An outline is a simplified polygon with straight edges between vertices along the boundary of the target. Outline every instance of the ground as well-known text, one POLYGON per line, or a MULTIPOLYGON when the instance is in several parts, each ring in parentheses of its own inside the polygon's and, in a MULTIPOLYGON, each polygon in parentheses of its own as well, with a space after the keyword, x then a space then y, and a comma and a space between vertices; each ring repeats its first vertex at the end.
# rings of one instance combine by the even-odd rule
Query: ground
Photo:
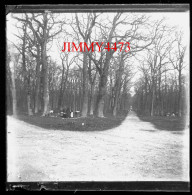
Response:
POLYGON ((104 131, 89 131, 85 132, 54 130, 50 130, 32 125, 7 115, 7 176, 8 182, 18 181, 189 181, 189 128, 182 131, 174 131, 158 130, 149 122, 141 121, 134 112, 130 112, 121 125, 112 129, 104 131))

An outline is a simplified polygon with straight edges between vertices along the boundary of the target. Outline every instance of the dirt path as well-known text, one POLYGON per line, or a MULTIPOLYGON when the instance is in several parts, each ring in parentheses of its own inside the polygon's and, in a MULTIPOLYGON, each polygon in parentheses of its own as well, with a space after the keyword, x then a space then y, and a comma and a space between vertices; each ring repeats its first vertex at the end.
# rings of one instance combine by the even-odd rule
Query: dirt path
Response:
POLYGON ((8 161, 7 159, 8 168, 7 173, 9 182, 14 181, 148 181, 170 180, 173 181, 189 181, 189 164, 188 160, 189 152, 189 130, 186 130, 181 133, 156 130, 151 123, 141 121, 134 113, 130 113, 123 123, 118 127, 110 130, 99 132, 76 132, 55 130, 52 131, 37 127, 15 119, 9 116, 7 118, 7 143, 8 161))

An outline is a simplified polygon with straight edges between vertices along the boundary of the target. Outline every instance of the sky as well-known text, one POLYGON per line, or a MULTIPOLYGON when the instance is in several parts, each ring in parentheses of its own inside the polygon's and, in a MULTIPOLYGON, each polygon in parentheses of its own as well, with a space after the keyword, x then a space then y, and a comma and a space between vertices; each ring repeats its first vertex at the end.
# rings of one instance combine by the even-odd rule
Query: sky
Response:
MULTIPOLYGON (((185 44, 187 47, 186 57, 185 59, 189 65, 189 53, 190 33, 189 14, 189 12, 166 12, 162 13, 160 12, 154 13, 156 12, 148 13, 145 12, 146 15, 151 17, 152 20, 156 20, 160 19, 164 17, 166 18, 166 23, 171 25, 172 26, 177 26, 178 29, 182 30, 184 34, 183 36, 183 40, 185 44)), ((6 33, 8 42, 10 41, 16 44, 17 44, 18 40, 18 38, 13 34, 18 34, 18 31, 16 27, 15 26, 16 20, 11 17, 11 14, 8 14, 6 18, 7 22, 6 23, 6 33)), ((58 43, 58 41, 54 41, 52 46, 48 53, 54 61, 57 61, 58 63, 62 63, 61 62, 60 56, 61 50, 59 50, 57 45, 58 43)), ((64 39, 64 38, 59 40, 59 45, 63 45, 64 39)), ((68 13, 64 15, 68 18, 72 17, 71 16, 71 15, 72 14, 68 13)), ((138 76, 137 73, 136 76, 132 79, 134 80, 132 81, 137 80, 138 76)), ((114 15, 114 13, 107 13, 106 18, 107 16, 108 15, 114 15)), ((134 93, 133 91, 135 90, 131 89, 132 93, 134 93)), ((105 12, 104 15, 101 17, 105 17, 105 12)), ((141 13, 135 13, 138 14, 143 14, 141 13)), ((187 69, 188 72, 189 68, 189 66, 187 69)), ((187 71, 186 74, 188 73, 187 71)))
MULTIPOLYGON (((190 38, 189 29, 189 12, 179 12, 165 13, 157 12, 159 13, 152 12, 154 13, 144 13, 148 16, 151 16, 153 20, 157 20, 163 17, 167 18, 167 24, 175 25, 184 32, 184 39, 185 43, 189 45, 189 36, 190 38)), ((11 14, 8 14, 6 19, 8 20, 7 23, 6 34, 7 32, 7 39, 15 43, 16 43, 18 38, 13 34, 19 34, 17 33, 17 29, 14 25, 16 20, 11 17, 11 14)), ((55 60, 59 60, 57 59, 61 57, 60 56, 59 52, 55 52, 58 50, 56 44, 53 44, 53 45, 50 51, 52 56, 55 60)), ((70 13, 67 14, 69 18, 70 17, 70 13)), ((110 14, 109 12, 108 14, 110 14)), ((113 14, 112 12, 111 14, 113 14)))

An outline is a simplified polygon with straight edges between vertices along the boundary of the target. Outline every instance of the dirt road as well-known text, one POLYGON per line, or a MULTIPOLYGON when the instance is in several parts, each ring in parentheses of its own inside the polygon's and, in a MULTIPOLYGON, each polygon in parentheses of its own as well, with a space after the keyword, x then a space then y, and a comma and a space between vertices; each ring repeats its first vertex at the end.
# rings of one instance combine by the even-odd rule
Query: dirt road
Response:
POLYGON ((182 132, 171 132, 155 129, 151 123, 141 121, 136 115, 132 112, 119 127, 107 131, 91 132, 76 132, 56 130, 48 130, 31 125, 8 116, 7 121, 7 163, 8 167, 7 172, 9 182, 14 181, 148 181, 169 181, 189 181, 189 129, 182 132))

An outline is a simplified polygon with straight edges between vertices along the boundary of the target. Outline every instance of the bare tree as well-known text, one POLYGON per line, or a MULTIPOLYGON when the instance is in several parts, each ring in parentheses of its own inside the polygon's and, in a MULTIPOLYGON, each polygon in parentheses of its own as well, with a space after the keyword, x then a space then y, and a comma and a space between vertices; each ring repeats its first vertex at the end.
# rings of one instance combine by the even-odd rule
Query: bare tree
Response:
MULTIPOLYGON (((122 42, 122 41, 127 42, 127 41, 132 42, 132 46, 130 52, 129 50, 130 55, 133 55, 138 52, 141 51, 147 47, 152 43, 154 37, 150 37, 147 35, 142 35, 138 33, 137 32, 140 26, 144 25, 147 19, 143 16, 136 18, 133 19, 133 21, 129 21, 127 16, 120 20, 120 18, 122 14, 121 13, 117 13, 114 17, 111 23, 111 27, 106 27, 101 24, 103 23, 99 23, 99 26, 101 30, 101 35, 100 39, 108 43, 108 48, 110 48, 113 40, 117 43, 122 42), (121 35, 116 32, 117 28, 120 24, 125 25, 130 27, 125 31, 124 35, 121 35), (145 41, 145 43, 140 44, 139 40, 140 41, 145 41)), ((110 64, 110 62, 117 48, 121 48, 119 46, 113 49, 109 49, 109 51, 105 50, 101 50, 100 58, 98 60, 89 54, 89 56, 95 64, 97 68, 99 75, 99 89, 97 97, 96 106, 96 111, 95 109, 96 116, 103 117, 104 115, 103 111, 104 107, 104 98, 106 93, 106 89, 110 64)))
POLYGON ((97 75, 98 71, 97 73, 97 69, 94 69, 96 68, 92 66, 92 62, 91 58, 89 58, 88 71, 90 90, 88 91, 90 91, 89 100, 88 115, 93 115, 94 113, 94 88, 97 75))
POLYGON ((23 90, 24 92, 24 108, 27 108, 27 111, 28 115, 32 115, 31 104, 31 93, 30 84, 30 80, 27 68, 27 65, 29 61, 29 58, 25 55, 27 54, 27 50, 29 47, 27 36, 27 24, 26 22, 22 22, 22 26, 21 27, 17 26, 17 28, 22 30, 21 34, 20 36, 15 34, 15 36, 16 36, 21 40, 21 44, 19 45, 15 45, 17 44, 13 43, 14 47, 16 47, 20 54, 21 54, 22 58, 22 73, 24 80, 23 90))
POLYGON ((13 116, 17 117, 18 112, 17 109, 17 103, 16 88, 16 82, 15 84, 16 76, 16 67, 18 64, 20 56, 21 55, 17 53, 12 49, 11 48, 10 56, 10 60, 8 62, 9 64, 8 65, 11 72, 11 78, 12 84, 11 82, 12 90, 11 88, 12 94, 12 104, 13 116))
MULTIPOLYGON (((88 58, 87 49, 85 48, 86 51, 83 54, 83 99, 82 112, 81 112, 83 117, 86 117, 88 113, 88 58)), ((90 12, 87 17, 87 23, 83 25, 87 26, 83 28, 85 29, 81 29, 82 23, 80 26, 80 22, 77 14, 75 15, 76 19, 76 23, 78 30, 80 34, 83 39, 84 43, 86 43, 87 45, 89 38, 90 38, 93 27, 94 27, 97 16, 96 13, 91 14, 90 12)))
POLYGON ((186 65, 184 63, 184 58, 186 50, 186 46, 183 46, 182 43, 182 33, 176 33, 176 37, 177 51, 173 54, 171 55, 170 53, 170 58, 169 58, 174 68, 178 73, 179 92, 178 99, 178 110, 179 116, 181 116, 182 106, 182 71, 185 67, 186 65), (173 57, 174 55, 174 59, 173 57))
POLYGON ((61 79, 60 90, 58 104, 58 109, 63 108, 64 104, 64 98, 63 93, 64 95, 67 86, 67 82, 68 80, 70 67, 73 63, 76 57, 77 56, 73 56, 70 60, 70 56, 71 57, 68 52, 67 54, 66 52, 64 53, 62 53, 61 52, 60 57, 62 61, 62 75, 61 79))
MULTIPOLYGON (((170 61, 168 56, 174 42, 174 41, 170 36, 171 33, 173 29, 171 29, 162 24, 163 20, 160 20, 160 21, 156 23, 156 36, 153 41, 153 43, 150 48, 147 49, 147 57, 143 60, 147 62, 146 67, 142 62, 141 67, 142 65, 141 69, 145 77, 146 84, 149 84, 149 87, 151 96, 150 115, 153 116, 154 114, 154 103, 156 100, 156 104, 158 107, 158 111, 161 116, 163 114, 162 101, 161 87, 162 75, 166 70, 167 72, 169 68, 166 68, 170 61), (158 88, 158 92, 157 94, 157 90, 158 88)), ((146 91, 146 87, 145 85, 145 89, 146 91)))
POLYGON ((43 114, 41 115, 45 116, 49 111, 49 94, 48 77, 48 73, 47 54, 47 43, 51 40, 58 34, 62 31, 62 27, 64 23, 59 21, 57 22, 55 21, 53 15, 46 12, 45 13, 36 15, 32 13, 32 16, 30 17, 29 18, 28 14, 25 14, 26 19, 24 19, 13 16, 13 18, 17 19, 18 21, 25 22, 29 25, 29 27, 32 31, 36 37, 41 47, 41 60, 42 64, 43 82, 43 101, 44 105, 43 114), (55 32, 55 31, 51 33, 51 30, 53 30, 54 26, 58 24, 60 24, 60 28, 55 32), (48 16, 49 14, 49 18, 48 16), (35 26, 34 24, 35 22, 35 26))

